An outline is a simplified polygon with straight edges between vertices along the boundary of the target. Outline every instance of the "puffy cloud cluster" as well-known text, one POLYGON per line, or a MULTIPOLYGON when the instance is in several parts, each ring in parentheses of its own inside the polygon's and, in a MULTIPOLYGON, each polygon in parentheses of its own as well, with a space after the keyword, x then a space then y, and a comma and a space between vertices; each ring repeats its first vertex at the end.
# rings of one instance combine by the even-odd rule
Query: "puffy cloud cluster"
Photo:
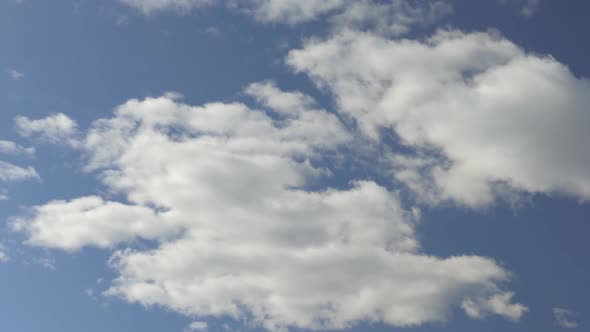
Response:
POLYGON ((143 100, 130 100, 116 109, 113 117, 96 121, 88 131, 81 145, 86 156, 88 169, 97 171, 110 192, 124 195, 125 202, 113 202, 97 197, 84 197, 68 201, 55 201, 33 208, 31 215, 14 222, 15 229, 25 232, 31 245, 74 250, 87 246, 106 248, 120 246, 109 263, 120 274, 106 293, 131 302, 165 307, 192 317, 230 317, 249 320, 270 330, 278 330, 288 327, 331 329, 349 327, 360 321, 382 322, 397 326, 412 326, 429 322, 446 320, 454 309, 462 305, 470 316, 497 314, 516 319, 525 311, 523 306, 510 303, 510 295, 502 290, 502 284, 510 278, 509 273, 491 259, 476 256, 436 257, 422 253, 415 232, 416 215, 402 207, 396 194, 371 181, 353 181, 348 188, 311 190, 309 185, 331 175, 322 159, 351 143, 352 136, 335 115, 318 107, 312 99, 298 92, 283 92, 269 81, 251 85, 244 90, 261 105, 263 112, 239 103, 213 103, 202 106, 192 106, 181 103, 172 94, 143 100), (147 238, 153 245, 140 249, 124 244, 147 238))
MULTIPOLYGON (((333 157, 354 159, 372 149, 385 153, 364 159, 366 165, 386 166, 393 179, 415 193, 418 203, 436 204, 449 201, 475 208, 494 203, 500 196, 524 193, 561 193, 585 200, 590 198, 590 153, 585 143, 590 141, 589 82, 572 74, 567 67, 550 57, 531 54, 495 33, 442 30, 422 40, 399 39, 410 27, 429 24, 452 12, 452 8, 443 1, 297 0, 229 0, 223 4, 251 15, 260 22, 296 24, 326 17, 334 30, 325 38, 307 39, 301 49, 291 51, 286 61, 295 71, 307 74, 322 90, 330 92, 336 102, 336 115, 321 108, 312 98, 299 92, 283 92, 271 82, 254 83, 244 90, 259 105, 259 110, 241 103, 214 103, 198 106, 183 104, 175 94, 126 102, 118 107, 112 117, 96 120, 86 133, 79 132, 75 121, 60 113, 41 120, 17 117, 17 131, 24 137, 78 148, 84 156, 87 171, 96 172, 109 193, 120 200, 94 196, 52 201, 32 208, 29 215, 14 219, 13 229, 25 233, 29 245, 73 251, 90 246, 114 250, 110 264, 119 274, 105 294, 148 306, 161 306, 194 318, 225 317, 251 320, 271 331, 293 327, 311 329, 342 329, 363 321, 406 327, 446 320, 457 307, 476 320, 495 314, 516 321, 529 309, 513 301, 514 294, 502 288, 511 275, 492 259, 476 256, 439 257, 422 252, 415 228, 419 211, 402 205, 396 193, 369 179, 351 179, 348 187, 334 189, 321 184, 333 173, 333 157), (360 152, 360 141, 371 146, 360 152)), ((214 4, 212 0, 118 0, 147 14, 170 9, 183 11, 214 4)), ((0 180, 9 181, 38 177, 35 170, 0 161, 0 180)), ((35 152, 11 142, 0 141, 0 152, 20 155, 35 152)), ((560 326, 575 327, 567 310, 557 308, 553 311, 560 326)), ((205 321, 194 321, 186 330, 207 331, 205 321)), ((532 9, 538 1, 526 1, 532 9)))
POLYGON ((587 79, 575 77, 567 67, 552 58, 527 53, 511 42, 493 33, 465 33, 457 31, 440 31, 426 40, 388 39, 374 33, 347 31, 326 38, 307 42, 302 49, 291 51, 287 62, 297 71, 306 73, 318 86, 331 92, 338 105, 338 111, 352 119, 367 136, 379 141, 385 131, 396 135, 404 149, 415 151, 408 154, 395 154, 390 157, 394 176, 416 192, 417 196, 432 203, 449 200, 473 207, 493 203, 497 197, 506 193, 563 193, 585 200, 590 198, 590 152, 587 148, 590 134, 586 124, 590 122, 590 85, 587 79))

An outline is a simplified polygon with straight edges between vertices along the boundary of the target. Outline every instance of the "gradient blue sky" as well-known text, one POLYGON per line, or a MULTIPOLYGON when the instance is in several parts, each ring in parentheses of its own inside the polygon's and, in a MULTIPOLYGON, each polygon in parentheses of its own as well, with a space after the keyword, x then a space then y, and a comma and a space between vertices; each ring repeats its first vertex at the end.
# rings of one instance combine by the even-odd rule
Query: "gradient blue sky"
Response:
MULTIPOLYGON (((255 101, 243 91, 251 83, 271 80, 283 91, 302 91, 333 115, 341 112, 331 87, 318 88, 308 74, 295 72, 284 60, 292 49, 301 49, 308 38, 329 39, 333 35, 329 14, 302 23, 261 22, 247 13, 221 5, 181 10, 163 10, 145 14, 121 1, 61 0, 0 0, 0 139, 36 149, 34 155, 3 153, 0 160, 23 167, 33 166, 40 177, 23 181, 0 181, 0 187, 8 198, 0 201, 0 248, 9 258, 0 265, 0 330, 15 332, 133 331, 152 332, 184 331, 192 321, 207 321, 209 331, 265 331, 264 327, 219 315, 188 316, 166 307, 129 303, 120 297, 103 295, 120 272, 107 264, 114 250, 130 247, 139 251, 159 245, 148 240, 114 244, 111 248, 84 247, 74 252, 23 243, 32 234, 13 230, 14 219, 30 213, 30 208, 58 199, 69 200, 90 194, 126 201, 108 190, 97 173, 83 171, 86 152, 62 142, 56 144, 18 133, 14 118, 41 119, 61 112, 77 122, 80 137, 96 119, 112 117, 114 108, 133 98, 157 97, 171 91, 183 94, 182 104, 199 105, 209 102, 244 102, 255 106, 255 101)), ((529 308, 517 322, 495 314, 478 320, 466 316, 458 303, 451 304, 447 320, 404 327, 381 321, 358 320, 344 331, 535 331, 584 330, 588 324, 590 266, 587 259, 590 206, 586 195, 549 189, 536 192, 525 187, 507 188, 519 198, 517 203, 503 197, 477 207, 446 199, 429 204, 416 200, 408 189, 390 180, 386 171, 343 167, 334 170, 334 177, 311 184, 310 188, 346 188, 350 180, 370 180, 401 194, 403 203, 421 209, 421 219, 414 225, 422 254, 443 257, 470 255, 489 257, 512 276, 498 286, 514 293, 513 301, 529 308), (565 309, 567 318, 578 327, 565 327, 555 314, 555 308, 565 309)), ((590 77, 590 47, 586 41, 590 23, 587 19, 590 3, 583 0, 559 1, 540 0, 531 15, 523 15, 522 9, 534 2, 512 0, 448 1, 454 12, 432 22, 411 26, 404 35, 379 37, 394 40, 401 38, 422 40, 439 29, 456 29, 467 33, 492 30, 532 55, 548 55, 569 68, 576 78, 590 77)), ((588 138, 590 123, 582 122, 574 130, 584 131, 575 137, 588 138)), ((575 151, 588 155, 588 142, 581 141, 575 151)), ((379 143, 395 151, 400 147, 384 138, 379 143)), ((287 324, 292 331, 309 331, 309 327, 287 324)), ((576 115, 590 112, 584 104, 576 115)), ((587 83, 578 90, 590 93, 587 83)), ((330 169, 332 161, 323 161, 330 169)), ((524 125, 521 132, 532 130, 524 125)))

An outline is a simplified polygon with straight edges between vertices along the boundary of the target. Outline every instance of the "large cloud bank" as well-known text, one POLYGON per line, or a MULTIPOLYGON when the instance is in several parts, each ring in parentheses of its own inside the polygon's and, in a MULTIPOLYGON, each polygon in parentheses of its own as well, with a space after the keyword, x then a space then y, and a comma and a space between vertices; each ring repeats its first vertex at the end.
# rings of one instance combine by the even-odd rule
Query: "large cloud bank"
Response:
POLYGON ((360 321, 382 322, 396 326, 410 326, 447 319, 454 309, 462 307, 468 315, 477 318, 493 313, 518 320, 527 308, 511 302, 512 294, 501 289, 511 275, 492 260, 476 256, 441 258, 422 253, 414 229, 417 216, 402 206, 396 194, 371 181, 353 181, 347 189, 309 190, 307 184, 319 181, 330 173, 322 163, 323 156, 350 143, 352 137, 335 115, 317 107, 312 99, 300 93, 280 91, 273 83, 262 82, 250 86, 245 90, 261 104, 263 111, 240 104, 213 103, 202 106, 181 104, 174 95, 129 101, 117 108, 113 117, 96 121, 80 144, 87 158, 87 169, 97 171, 110 192, 124 195, 126 203, 114 202, 95 196, 53 202, 33 208, 31 215, 15 221, 13 227, 28 234, 28 244, 73 251, 89 246, 104 248, 133 247, 132 242, 144 239, 154 241, 151 249, 121 249, 114 253, 110 264, 120 274, 106 293, 138 304, 162 306, 188 315, 245 318, 270 330, 294 327, 321 329, 348 327, 360 321))

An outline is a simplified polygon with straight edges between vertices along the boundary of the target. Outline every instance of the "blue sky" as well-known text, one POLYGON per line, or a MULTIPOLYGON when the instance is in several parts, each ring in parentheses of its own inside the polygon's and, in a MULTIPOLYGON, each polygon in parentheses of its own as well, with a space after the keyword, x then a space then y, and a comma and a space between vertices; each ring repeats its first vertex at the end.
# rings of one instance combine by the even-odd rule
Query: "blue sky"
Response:
POLYGON ((0 1, 0 221, 0 328, 7 331, 399 331, 535 331, 584 330, 590 308, 586 297, 590 272, 587 262, 590 204, 589 100, 590 50, 584 43, 589 5, 586 1, 502 0, 469 1, 343 0, 238 0, 221 2, 201 0, 0 1))

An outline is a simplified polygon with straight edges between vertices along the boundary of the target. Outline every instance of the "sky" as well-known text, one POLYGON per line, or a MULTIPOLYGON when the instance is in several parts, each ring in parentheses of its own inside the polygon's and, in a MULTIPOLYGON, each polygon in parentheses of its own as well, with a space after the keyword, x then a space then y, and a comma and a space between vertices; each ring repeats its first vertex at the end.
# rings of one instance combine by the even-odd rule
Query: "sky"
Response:
POLYGON ((404 331, 414 332, 529 331, 585 331, 590 313, 588 301, 590 208, 590 80, 590 48, 585 42, 590 4, 583 0, 226 0, 0 0, 0 317, 1 331, 94 332, 404 331))

